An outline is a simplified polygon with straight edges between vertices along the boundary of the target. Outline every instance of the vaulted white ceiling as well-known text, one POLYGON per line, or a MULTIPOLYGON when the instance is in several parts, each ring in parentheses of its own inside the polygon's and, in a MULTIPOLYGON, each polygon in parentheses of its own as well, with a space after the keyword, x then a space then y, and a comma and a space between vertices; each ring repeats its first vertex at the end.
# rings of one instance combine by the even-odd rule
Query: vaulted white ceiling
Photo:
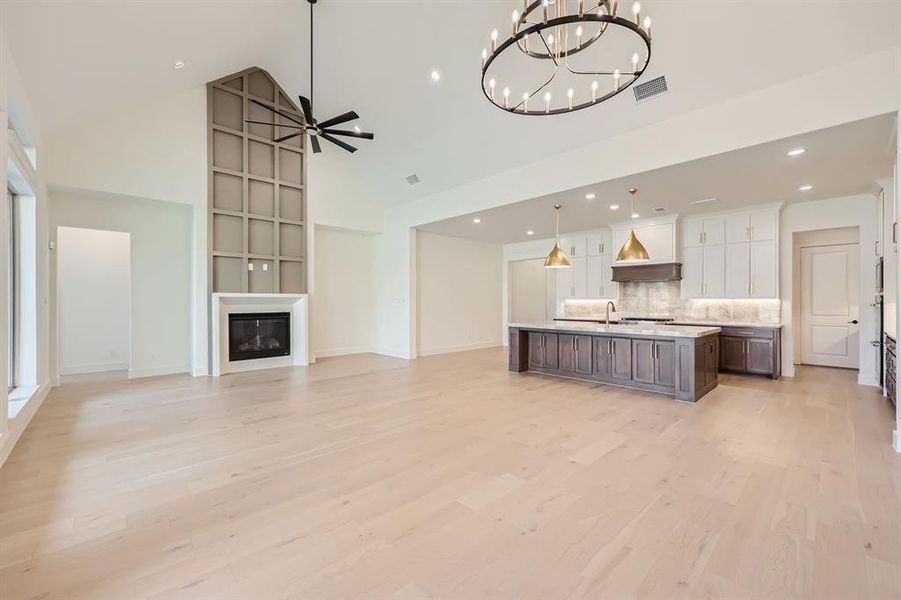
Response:
MULTIPOLYGON (((316 109, 321 118, 354 108, 361 116, 360 126, 377 133, 375 142, 360 142, 361 151, 349 158, 363 182, 389 206, 447 189, 554 154, 898 44, 901 3, 880 1, 833 2, 734 0, 644 0, 642 11, 654 17, 654 55, 647 77, 666 74, 671 92, 639 105, 626 93, 599 107, 560 117, 534 118, 509 115, 491 106, 480 94, 479 55, 493 27, 504 28, 519 0, 470 1, 448 0, 321 0, 316 6, 316 109), (428 82, 431 68, 441 68, 444 81, 436 87, 428 82), (403 177, 416 172, 423 182, 409 187, 403 177)), ((116 0, 2 0, 3 27, 46 135, 73 124, 94 121, 255 64, 268 70, 291 95, 309 93, 308 4, 303 0, 116 0), (188 61, 181 71, 171 68, 176 58, 188 61)))

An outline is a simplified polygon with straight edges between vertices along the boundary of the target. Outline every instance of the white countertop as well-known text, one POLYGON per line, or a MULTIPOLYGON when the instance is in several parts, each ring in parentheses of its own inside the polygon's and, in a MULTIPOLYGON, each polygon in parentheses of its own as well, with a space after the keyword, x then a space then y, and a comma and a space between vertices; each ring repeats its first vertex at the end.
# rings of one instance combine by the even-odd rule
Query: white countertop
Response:
POLYGON ((562 332, 630 335, 635 336, 651 336, 696 338, 717 333, 721 330, 717 327, 674 325, 648 324, 611 324, 609 327, 603 324, 586 322, 564 322, 547 321, 531 323, 508 323, 508 326, 513 328, 546 330, 562 332))
MULTIPOLYGON (((742 322, 684 319, 675 319, 675 323, 682 325, 718 327, 739 327, 780 329, 784 326, 780 323, 742 322)), ((588 317, 563 317, 557 320, 595 323, 604 321, 604 318, 588 317)), ((611 317, 611 323, 619 321, 611 317)))

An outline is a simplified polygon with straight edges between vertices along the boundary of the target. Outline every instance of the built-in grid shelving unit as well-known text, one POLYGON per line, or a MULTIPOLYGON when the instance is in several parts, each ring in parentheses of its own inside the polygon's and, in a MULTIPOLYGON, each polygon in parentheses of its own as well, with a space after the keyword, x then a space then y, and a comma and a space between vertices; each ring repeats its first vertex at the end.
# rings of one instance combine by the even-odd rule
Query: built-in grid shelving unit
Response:
POLYGON ((269 74, 258 68, 252 68, 209 83, 207 87, 208 114, 209 212, 208 223, 210 288, 212 292, 275 293, 306 293, 306 217, 304 136, 299 136, 276 144, 274 140, 297 129, 245 123, 247 119, 281 124, 293 123, 253 103, 253 99, 302 118, 301 112, 269 74))

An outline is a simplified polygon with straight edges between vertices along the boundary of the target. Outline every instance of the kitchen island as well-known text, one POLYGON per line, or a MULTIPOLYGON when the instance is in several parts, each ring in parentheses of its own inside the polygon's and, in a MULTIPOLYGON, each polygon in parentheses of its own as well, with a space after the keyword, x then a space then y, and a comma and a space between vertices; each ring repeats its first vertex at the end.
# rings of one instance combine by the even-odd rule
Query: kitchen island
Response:
POLYGON ((612 324, 557 321, 559 322, 509 323, 509 370, 513 372, 534 372, 542 374, 621 386, 671 395, 677 400, 695 402, 717 387, 718 381, 719 327, 645 324, 612 324))

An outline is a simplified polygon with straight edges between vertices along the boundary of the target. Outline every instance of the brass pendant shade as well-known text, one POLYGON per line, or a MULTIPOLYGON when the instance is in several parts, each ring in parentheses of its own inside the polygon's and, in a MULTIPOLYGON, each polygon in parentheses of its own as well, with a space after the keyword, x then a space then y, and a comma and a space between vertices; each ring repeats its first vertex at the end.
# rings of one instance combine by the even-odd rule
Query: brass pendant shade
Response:
MULTIPOLYGON (((629 236, 617 254, 617 261, 646 261, 650 260, 649 254, 644 246, 636 236, 633 227, 630 231, 629 236)), ((629 190, 630 198, 630 206, 634 216, 634 196, 638 189, 633 188, 629 190)))
POLYGON ((562 206, 558 204, 554 206, 556 214, 555 245, 547 256, 545 262, 545 268, 567 268, 573 266, 570 259, 559 243, 559 211, 562 206))

